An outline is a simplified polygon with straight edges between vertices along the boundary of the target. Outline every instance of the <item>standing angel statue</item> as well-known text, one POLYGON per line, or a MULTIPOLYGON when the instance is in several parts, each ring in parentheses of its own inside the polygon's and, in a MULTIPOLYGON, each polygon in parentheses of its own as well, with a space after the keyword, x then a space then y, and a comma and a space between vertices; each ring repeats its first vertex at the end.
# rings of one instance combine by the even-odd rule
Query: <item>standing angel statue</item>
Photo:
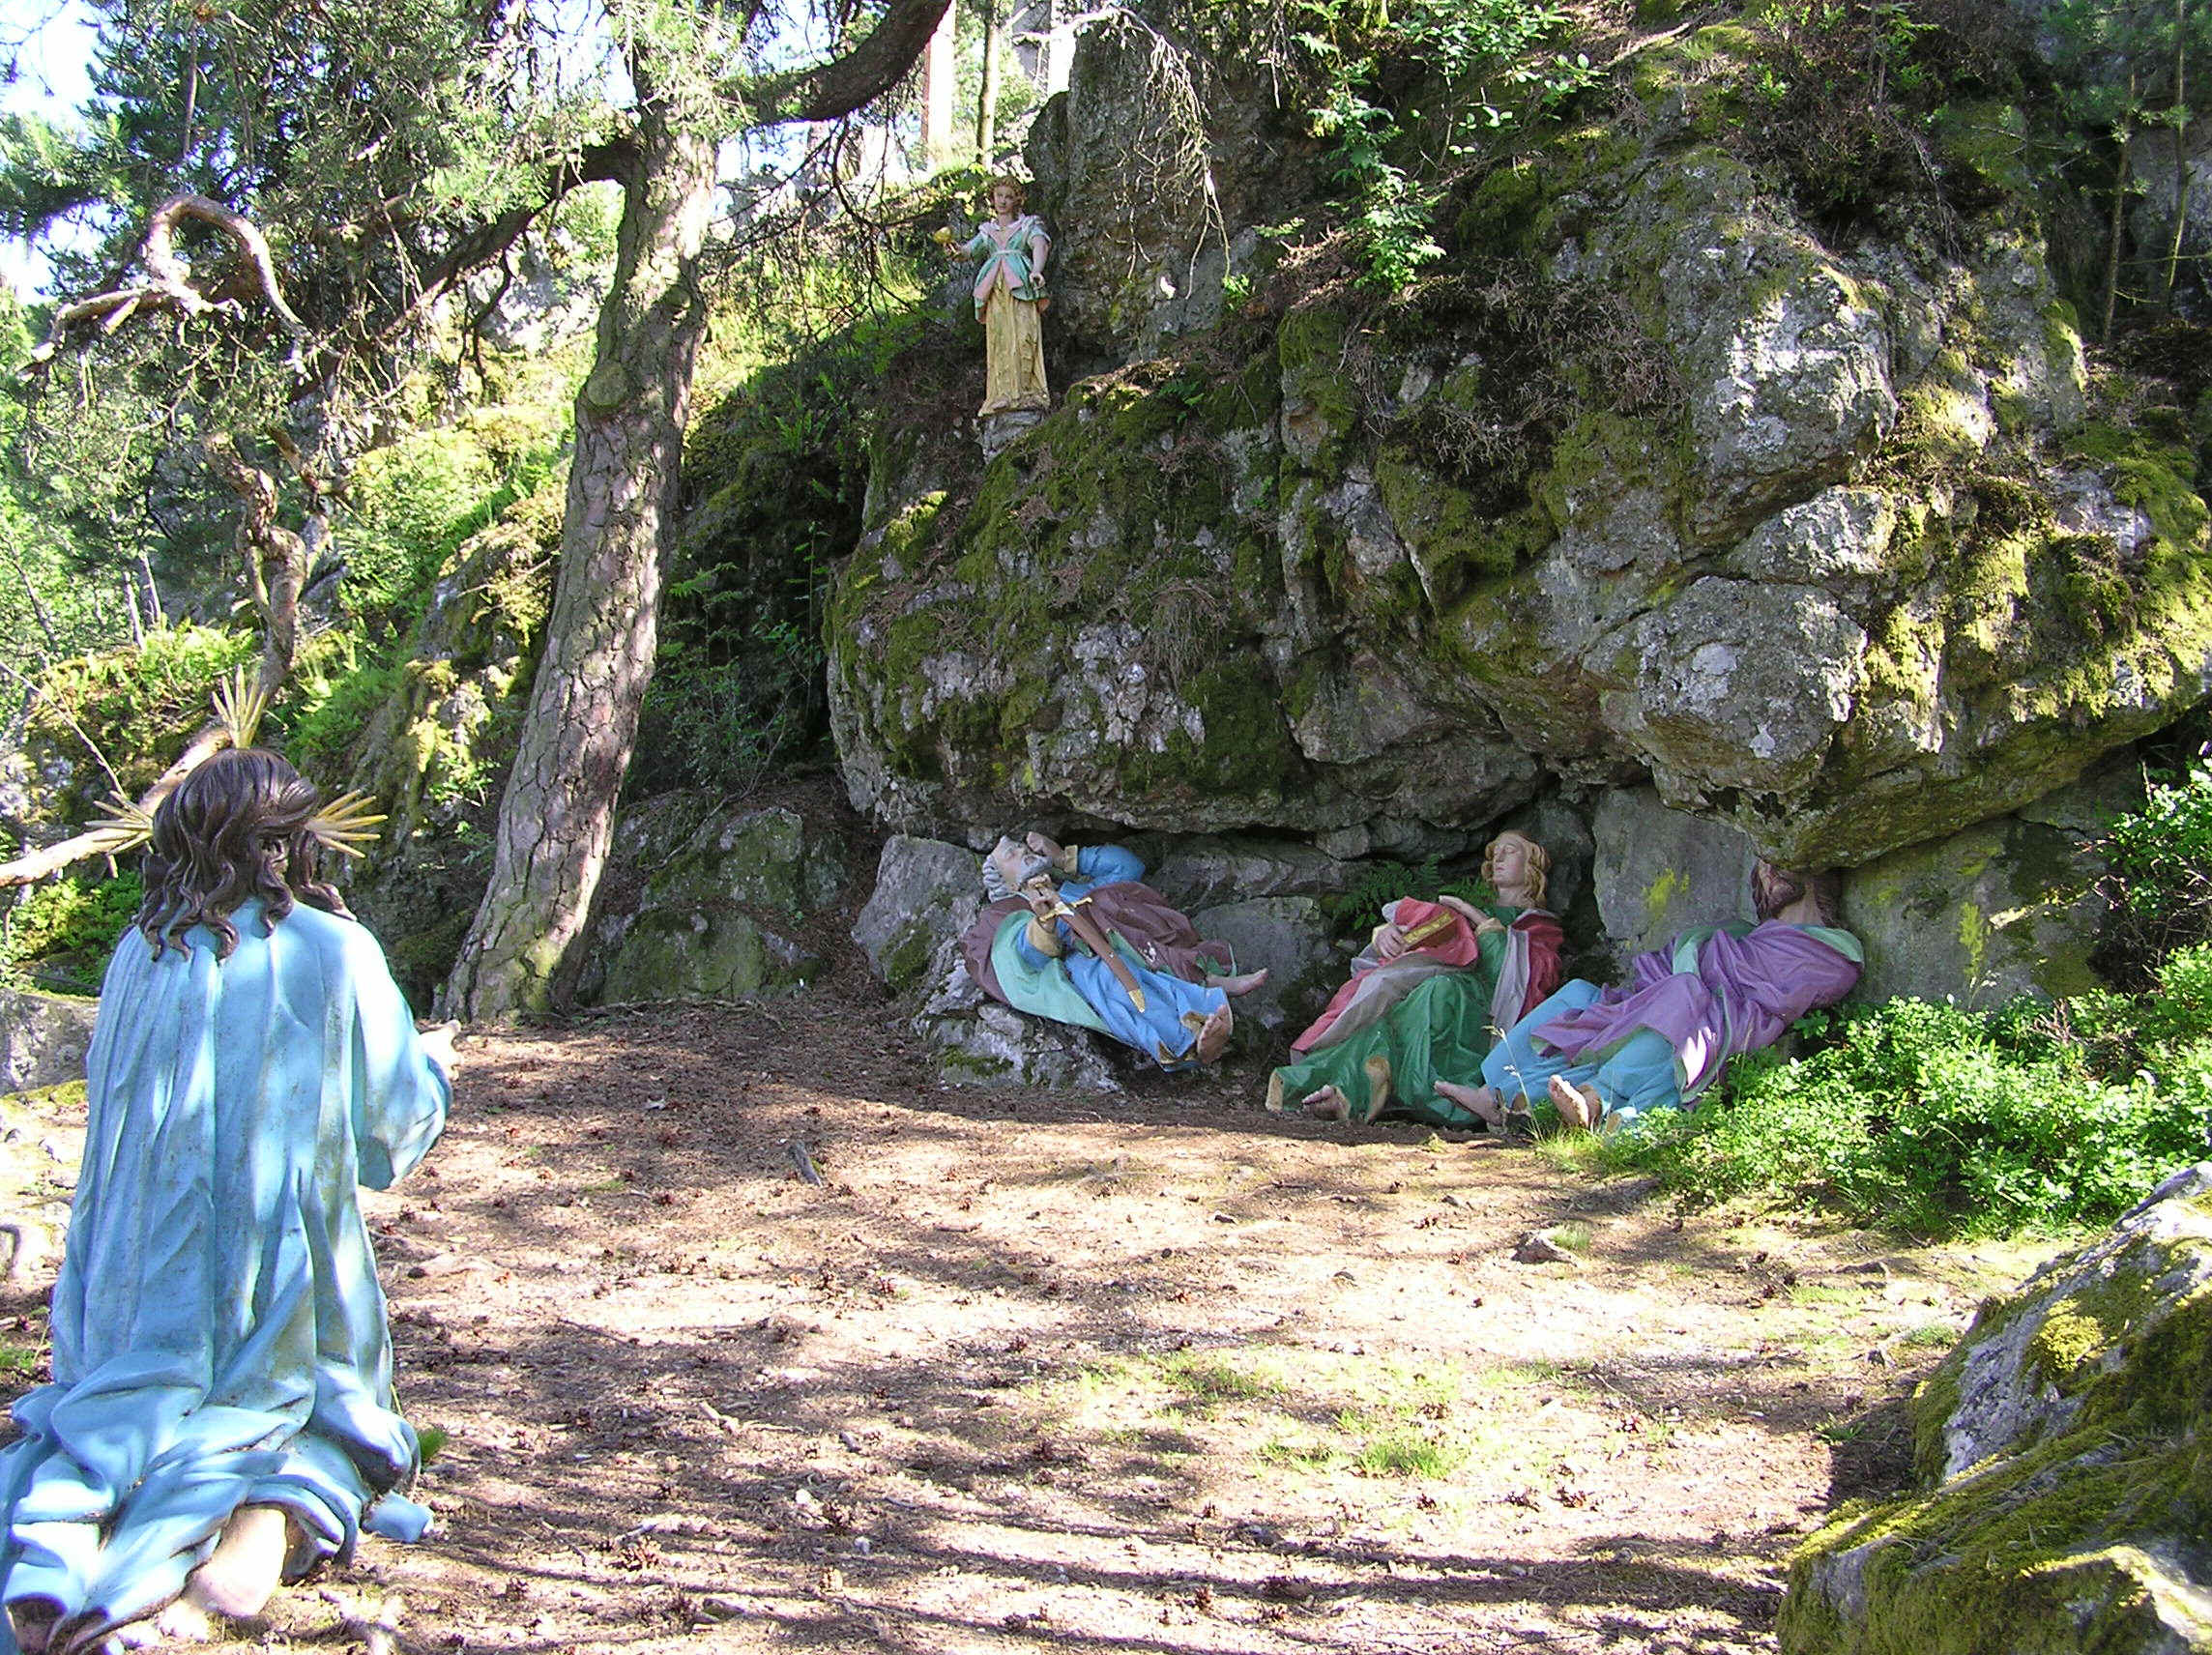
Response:
POLYGON ((1044 277, 1052 243, 1039 217, 1022 212, 1026 192, 1020 180, 1004 174, 993 181, 988 190, 993 216, 982 223, 962 250, 980 261, 974 283, 974 305, 986 334, 986 386, 979 415, 988 416, 1017 410, 1045 410, 1050 404, 1042 352, 1041 314, 1048 305, 1044 277))

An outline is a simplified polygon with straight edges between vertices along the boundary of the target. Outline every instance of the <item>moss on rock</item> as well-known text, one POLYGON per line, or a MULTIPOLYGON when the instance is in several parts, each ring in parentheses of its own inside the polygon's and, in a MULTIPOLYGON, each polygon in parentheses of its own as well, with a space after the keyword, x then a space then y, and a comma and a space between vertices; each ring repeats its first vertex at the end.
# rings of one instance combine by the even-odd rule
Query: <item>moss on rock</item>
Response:
POLYGON ((2018 1293, 1987 1303, 1964 1342, 1915 1393, 1917 1463, 1928 1493, 1841 1515, 1797 1553, 1777 1631, 1785 1655, 1968 1655, 1994 1648, 2050 1655, 2119 1655, 2212 1648, 2198 1540, 2212 1522, 2212 1469, 2200 1443, 2212 1396, 2212 1222, 2198 1206, 2212 1172, 2202 1166, 2171 1181, 2159 1201, 2130 1216, 2106 1239, 2047 1266, 2018 1293))

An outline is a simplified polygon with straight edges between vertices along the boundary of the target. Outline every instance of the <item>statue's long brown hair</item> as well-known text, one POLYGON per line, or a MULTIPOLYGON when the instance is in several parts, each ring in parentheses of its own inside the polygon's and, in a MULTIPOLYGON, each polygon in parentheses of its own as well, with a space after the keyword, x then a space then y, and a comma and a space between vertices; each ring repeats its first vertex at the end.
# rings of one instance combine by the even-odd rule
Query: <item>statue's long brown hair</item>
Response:
POLYGON ((226 959, 239 943, 229 915, 241 903, 258 896, 272 924, 286 917, 298 900, 337 915, 348 912, 336 890, 319 879, 321 847, 308 826, 321 804, 319 794, 282 757, 264 749, 247 748, 222 751, 193 769, 158 806, 144 867, 145 895, 134 923, 153 945, 157 958, 195 924, 203 924, 216 936, 218 959, 226 959))
POLYGON ((1814 895, 1823 924, 1832 927, 1839 925, 1843 877, 1839 872, 1788 869, 1772 864, 1761 864, 1768 870, 1768 882, 1755 882, 1755 910, 1761 920, 1768 919, 1811 891, 1814 895))

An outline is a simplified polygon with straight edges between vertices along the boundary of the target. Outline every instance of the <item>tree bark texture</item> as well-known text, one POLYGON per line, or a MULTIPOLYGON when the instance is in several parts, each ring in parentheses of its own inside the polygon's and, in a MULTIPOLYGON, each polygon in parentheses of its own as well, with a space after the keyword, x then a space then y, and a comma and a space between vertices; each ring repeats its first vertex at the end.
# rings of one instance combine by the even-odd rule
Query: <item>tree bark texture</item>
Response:
POLYGON ((981 75, 978 97, 976 131, 976 165, 987 170, 992 166, 996 136, 997 113, 1001 91, 1000 59, 1003 33, 998 0, 985 0, 982 7, 981 75))
POLYGON ((2125 205, 2132 175, 2132 146, 2134 135, 2137 76, 2130 73, 2127 107, 2115 131, 2117 149, 2116 174, 2112 189, 2108 234, 2108 249, 2103 308, 2099 336, 2101 341, 2110 342, 2116 305, 2122 246, 2125 233, 2125 205))
POLYGON ((219 434, 204 444, 213 470, 241 502, 241 515, 234 540, 250 578, 253 596, 264 626, 264 650, 260 687, 271 696, 286 682, 298 646, 298 602, 306 568, 306 542, 283 525, 277 519, 278 494, 273 475, 246 461, 228 436, 219 434))
POLYGON ((697 269, 714 195, 715 145, 712 135, 671 129, 649 108, 640 123, 625 187, 615 278, 599 317, 595 365, 577 398, 575 435, 554 603, 514 764, 501 806, 490 883, 442 998, 446 1012, 477 1022, 553 1007, 563 985, 562 966, 588 917, 612 834, 615 808, 655 659, 664 525, 675 509, 693 368, 710 318, 697 269))

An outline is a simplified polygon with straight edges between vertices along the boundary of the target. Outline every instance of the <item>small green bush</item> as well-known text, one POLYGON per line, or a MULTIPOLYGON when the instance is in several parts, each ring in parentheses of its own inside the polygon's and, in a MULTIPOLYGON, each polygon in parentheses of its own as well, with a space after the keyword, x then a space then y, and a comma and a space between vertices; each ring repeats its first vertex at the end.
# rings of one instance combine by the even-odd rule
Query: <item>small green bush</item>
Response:
POLYGON ((32 731, 77 765, 79 800, 89 806, 108 791, 106 776, 84 749, 87 737, 114 768, 125 791, 136 798, 169 767, 191 735, 212 717, 210 695, 216 683, 236 666, 257 660, 261 649, 256 635, 186 624, 149 631, 140 645, 57 662, 41 680, 42 698, 29 715, 32 731))
POLYGON ((2115 915, 2099 962, 2127 986, 2139 986, 2145 972, 2174 948, 2212 935, 2212 765, 2199 758, 2176 783, 2151 788, 2141 808, 2114 820, 2094 847, 2108 863, 2115 915))
POLYGON ((297 680, 288 687, 300 697, 299 709, 290 713, 284 746, 288 758, 303 773, 319 780, 346 775, 349 750, 401 681, 403 667, 380 656, 347 665, 335 676, 308 681, 297 680))
POLYGON ((2212 977, 2212 948, 2172 962, 2173 987, 2131 1003, 2139 1026, 2164 1018, 2178 1038, 2146 1043, 2161 1063, 2113 1081, 2093 1059, 2113 1046, 2081 1040, 2063 1017, 2032 1002, 1991 1014, 1904 1000, 1808 1021, 1808 1032, 1828 1042, 1804 1057, 1762 1054, 1736 1061, 1725 1094, 1621 1142, 1618 1160, 1658 1174, 1669 1187, 1696 1203, 1750 1194, 1812 1198, 1856 1223, 1921 1234, 2004 1234, 2110 1220, 2168 1174, 2201 1156, 2212 1118, 2212 1039, 2203 1034, 2202 1010, 2176 1009, 2212 977))
POLYGON ((126 870, 109 879, 74 875, 27 887, 15 905, 0 916, 0 968, 44 987, 82 993, 97 992, 107 953, 136 914, 144 894, 139 873, 126 870))
POLYGON ((1340 894, 1323 899, 1324 911, 1342 932, 1364 930, 1380 922, 1382 909, 1388 903, 1410 896, 1431 901, 1443 894, 1457 897, 1482 908, 1498 902, 1497 892, 1478 877, 1447 876, 1434 857, 1417 865, 1386 860, 1366 863, 1359 879, 1340 894))

